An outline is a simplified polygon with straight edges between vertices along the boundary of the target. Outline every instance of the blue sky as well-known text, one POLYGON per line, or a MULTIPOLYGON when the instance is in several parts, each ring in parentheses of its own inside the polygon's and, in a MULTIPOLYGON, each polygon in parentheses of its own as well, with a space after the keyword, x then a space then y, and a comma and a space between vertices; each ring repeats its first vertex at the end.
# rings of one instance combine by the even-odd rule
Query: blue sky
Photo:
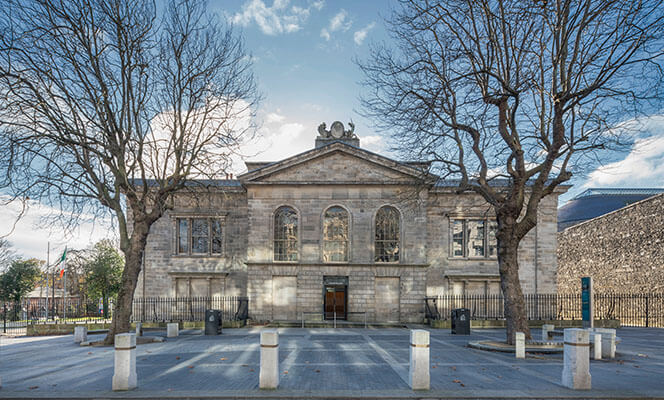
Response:
MULTIPOLYGON (((358 115, 361 73, 352 59, 365 57, 369 43, 388 40, 384 20, 390 13, 396 1, 270 0, 210 0, 210 8, 234 23, 244 35, 247 49, 254 59, 254 71, 265 99, 257 113, 263 123, 258 136, 243 151, 251 160, 277 160, 312 148, 319 124, 325 121, 329 127, 334 120, 354 122, 363 148, 390 156, 388 141, 372 130, 371 122, 358 115)), ((587 187, 664 187, 664 115, 654 115, 641 121, 641 133, 634 147, 623 152, 604 156, 605 165, 573 180, 574 188, 561 198, 561 204, 587 187)), ((67 245, 74 248, 87 247, 99 239, 113 236, 113 229, 103 221, 81 225, 73 237, 67 237, 56 227, 38 230, 35 226, 41 216, 52 212, 49 208, 33 202, 25 218, 17 224, 9 239, 17 252, 24 256, 46 258, 46 242, 51 241, 51 259, 67 245)), ((18 211, 15 205, 0 210, 0 219, 8 222, 18 211)), ((0 235, 6 235, 12 227, 0 225, 0 235)), ((235 167, 235 174, 242 172, 244 165, 239 161, 235 167)))

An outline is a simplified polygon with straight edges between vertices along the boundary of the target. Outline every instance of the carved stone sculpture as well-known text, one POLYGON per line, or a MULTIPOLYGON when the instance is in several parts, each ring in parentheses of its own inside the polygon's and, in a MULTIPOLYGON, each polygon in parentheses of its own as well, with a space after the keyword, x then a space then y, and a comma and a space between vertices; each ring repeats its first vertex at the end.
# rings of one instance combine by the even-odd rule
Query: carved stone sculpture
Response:
POLYGON ((349 130, 345 130, 344 124, 339 121, 334 121, 328 131, 326 128, 326 122, 321 123, 318 127, 318 132, 321 138, 332 139, 336 139, 347 138, 354 139, 358 137, 354 133, 355 126, 353 122, 349 122, 348 124, 350 128, 349 130))

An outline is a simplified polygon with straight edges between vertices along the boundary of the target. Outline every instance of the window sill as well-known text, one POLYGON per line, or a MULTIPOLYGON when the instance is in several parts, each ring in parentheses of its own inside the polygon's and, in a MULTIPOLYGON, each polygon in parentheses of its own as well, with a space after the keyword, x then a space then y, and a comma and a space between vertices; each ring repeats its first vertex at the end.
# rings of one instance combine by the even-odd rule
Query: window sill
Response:
POLYGON ((226 256, 222 254, 173 254, 172 257, 177 258, 223 258, 226 256))

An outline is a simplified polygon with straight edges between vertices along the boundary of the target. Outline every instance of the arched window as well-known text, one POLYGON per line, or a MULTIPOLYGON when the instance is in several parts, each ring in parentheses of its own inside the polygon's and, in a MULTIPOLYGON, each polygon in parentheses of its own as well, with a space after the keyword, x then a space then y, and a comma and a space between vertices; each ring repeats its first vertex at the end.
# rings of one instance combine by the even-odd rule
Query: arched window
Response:
POLYGON ((291 207, 284 206, 277 209, 274 215, 274 261, 298 261, 298 219, 297 212, 291 207))
POLYGON ((375 223, 375 262, 398 262, 400 249, 400 216, 399 212, 395 207, 385 206, 380 208, 376 214, 375 223))
POLYGON ((323 262, 339 262, 348 261, 349 233, 349 219, 348 212, 343 208, 339 206, 334 206, 329 208, 325 211, 323 225, 323 262))

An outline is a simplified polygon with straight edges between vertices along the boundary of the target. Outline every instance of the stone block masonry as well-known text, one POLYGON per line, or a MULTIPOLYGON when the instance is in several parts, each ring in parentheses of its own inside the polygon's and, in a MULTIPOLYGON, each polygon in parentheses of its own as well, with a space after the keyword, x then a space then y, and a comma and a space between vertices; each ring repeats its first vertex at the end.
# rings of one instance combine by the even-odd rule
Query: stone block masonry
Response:
POLYGON ((137 387, 136 356, 136 336, 133 332, 115 335, 115 349, 114 372, 112 383, 112 391, 124 391, 133 389, 137 387))
POLYGON ((516 358, 525 358, 525 334, 522 332, 516 332, 515 335, 515 354, 516 358))
POLYGON ((277 329, 264 329, 260 335, 260 361, 259 384, 259 389, 276 389, 279 385, 279 335, 277 329))
POLYGON ((171 338, 174 337, 178 337, 179 333, 179 327, 178 323, 168 323, 167 326, 167 337, 171 338))
POLYGON ((429 332, 425 330, 410 330, 410 353, 409 376, 409 386, 414 390, 430 390, 430 341, 429 332))
POLYGON ((589 369, 589 332, 584 329, 570 328, 564 330, 564 347, 562 379, 562 385, 571 389, 584 390, 591 389, 591 377, 589 369))
POLYGON ((87 341, 87 332, 88 330, 86 326, 76 326, 74 329, 74 341, 75 343, 79 343, 87 341))

